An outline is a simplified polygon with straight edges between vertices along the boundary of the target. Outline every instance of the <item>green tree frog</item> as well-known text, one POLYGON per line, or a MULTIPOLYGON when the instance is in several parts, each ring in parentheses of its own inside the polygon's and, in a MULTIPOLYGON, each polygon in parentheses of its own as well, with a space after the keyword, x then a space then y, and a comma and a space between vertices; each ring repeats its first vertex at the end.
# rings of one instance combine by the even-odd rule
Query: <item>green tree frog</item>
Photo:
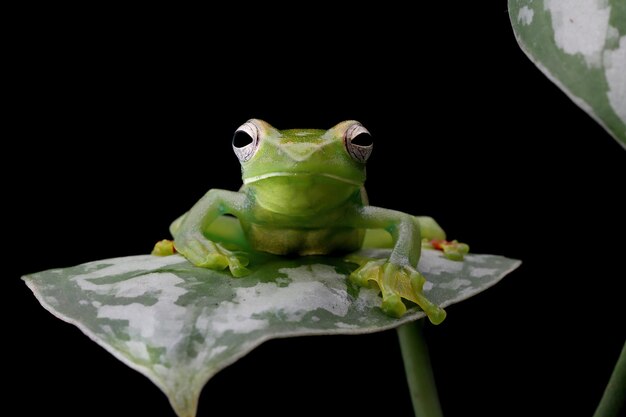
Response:
POLYGON ((468 248, 462 244, 445 242, 445 233, 432 218, 414 216, 397 211, 368 205, 364 184, 366 176, 366 163, 373 149, 372 137, 366 128, 357 121, 344 121, 328 130, 304 129, 278 130, 262 120, 252 119, 240 126, 235 132, 232 143, 234 152, 241 164, 243 185, 237 192, 211 188, 189 211, 173 222, 170 228, 174 241, 160 241, 155 247, 153 254, 162 255, 178 252, 196 266, 219 270, 229 268, 234 278, 249 274, 246 252, 252 250, 276 254, 319 255, 333 253, 349 254, 360 249, 365 244, 391 247, 389 259, 371 259, 355 254, 346 256, 348 261, 358 264, 358 268, 349 276, 352 282, 361 286, 370 286, 374 281, 382 293, 382 310, 391 316, 400 317, 407 311, 403 298, 419 305, 434 324, 444 321, 445 311, 428 300, 421 291, 426 280, 417 270, 422 240, 444 242, 443 249, 448 257, 461 258, 468 248))

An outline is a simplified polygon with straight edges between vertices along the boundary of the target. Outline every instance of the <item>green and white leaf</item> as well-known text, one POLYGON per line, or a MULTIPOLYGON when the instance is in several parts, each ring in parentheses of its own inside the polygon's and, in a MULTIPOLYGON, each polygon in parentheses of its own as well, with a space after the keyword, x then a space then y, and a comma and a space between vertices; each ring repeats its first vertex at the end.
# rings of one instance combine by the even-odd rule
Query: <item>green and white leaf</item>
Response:
POLYGON ((558 86, 579 106, 588 113, 626 148, 626 0, 508 0, 509 11, 512 24, 516 37, 522 49, 544 74, 558 86))
MULTIPOLYGON (((163 390, 179 417, 195 416, 199 396, 203 387, 212 376, 268 339, 282 337, 324 334, 354 334, 382 331, 425 316, 415 305, 402 319, 394 319, 381 312, 381 297, 373 289, 360 289, 348 283, 347 276, 356 266, 338 258, 326 257, 308 257, 292 259, 272 257, 247 277, 235 279, 228 273, 194 267, 180 256, 158 257, 148 255, 103 260, 65 269, 56 269, 25 276, 25 280, 43 306, 56 316, 79 327, 84 333, 130 367, 142 373, 163 390)), ((464 263, 447 260, 438 251, 424 250, 419 267, 429 281, 425 286, 425 294, 434 302, 444 307, 472 296, 493 285, 519 265, 519 261, 492 255, 468 255, 464 263)), ((369 250, 368 256, 388 258, 388 250, 369 250)))

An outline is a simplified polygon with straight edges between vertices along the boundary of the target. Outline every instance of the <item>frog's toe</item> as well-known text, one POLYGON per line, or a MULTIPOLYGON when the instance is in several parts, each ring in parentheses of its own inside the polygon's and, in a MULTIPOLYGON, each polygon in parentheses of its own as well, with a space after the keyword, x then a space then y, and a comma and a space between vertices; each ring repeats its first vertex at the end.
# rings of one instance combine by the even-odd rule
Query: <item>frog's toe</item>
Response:
POLYGON ((406 307, 402 300, 400 296, 396 294, 394 294, 384 298, 382 304, 381 308, 387 315, 398 318, 402 317, 406 311, 406 307))
POLYGON ((155 256, 167 256, 172 255, 176 252, 174 246, 174 241, 165 239, 160 241, 155 244, 151 254, 155 256))
POLYGON ((250 274, 251 272, 248 268, 241 266, 236 266, 230 265, 230 270, 233 276, 233 277, 238 278, 246 276, 250 274))
POLYGON ((222 270, 229 266, 229 261, 227 257, 221 254, 217 253, 210 253, 199 263, 196 264, 196 266, 216 270, 222 270))
POLYGON ((443 309, 437 306, 436 306, 428 312, 427 313, 428 318, 431 323, 437 325, 442 323, 445 319, 447 315, 446 311, 443 309))
POLYGON ((367 276, 365 274, 355 271, 350 274, 349 279, 352 283, 360 287, 366 287, 369 285, 367 276))
POLYGON ((238 254, 239 255, 232 256, 228 258, 229 263, 228 265, 231 272, 233 276, 239 278, 250 274, 252 272, 246 267, 249 263, 248 258, 242 255, 238 254))
POLYGON ((364 273, 365 272, 357 270, 353 272, 352 272, 348 278, 354 285, 361 287, 366 288, 370 286, 368 274, 364 273))
POLYGON ((222 270, 229 266, 229 261, 226 256, 215 249, 209 241, 209 246, 198 240, 191 240, 183 245, 176 245, 175 249, 194 265, 198 267, 216 270, 222 270))
POLYGON ((441 240, 432 240, 428 242, 422 242, 423 247, 435 249, 442 251, 445 258, 456 261, 463 261, 465 255, 469 254, 469 247, 467 244, 459 242, 456 240, 451 241, 441 240))
POLYGON ((197 239, 192 238, 182 243, 175 241, 174 245, 176 251, 185 257, 190 262, 194 265, 200 267, 212 268, 212 265, 216 264, 217 259, 211 255, 215 255, 215 253, 209 250, 207 246, 197 239))
POLYGON ((443 253, 446 258, 457 261, 463 261, 465 256, 469 251, 469 246, 466 244, 458 242, 455 240, 450 243, 451 244, 446 245, 442 245, 443 249, 443 253))
POLYGON ((358 268, 350 274, 349 279, 352 283, 358 286, 367 288, 372 286, 372 282, 378 282, 381 271, 381 267, 384 262, 383 260, 370 260, 365 262, 358 268))
POLYGON ((224 269, 227 265, 233 277, 242 277, 250 274, 252 272, 245 267, 249 264, 249 260, 247 256, 244 252, 239 251, 235 251, 227 249, 221 244, 216 244, 216 247, 220 255, 224 257, 225 263, 224 269))

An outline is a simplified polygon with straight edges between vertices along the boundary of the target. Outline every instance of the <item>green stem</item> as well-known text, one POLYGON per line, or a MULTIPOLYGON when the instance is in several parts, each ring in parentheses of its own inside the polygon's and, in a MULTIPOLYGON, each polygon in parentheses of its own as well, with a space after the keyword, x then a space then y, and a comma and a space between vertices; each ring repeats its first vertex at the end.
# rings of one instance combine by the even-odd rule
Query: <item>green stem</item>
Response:
POLYGON ((626 343, 625 343, 609 381, 598 406, 594 414, 594 417, 618 417, 622 412, 626 411, 625 403, 626 391, 626 343))
POLYGON ((423 320, 416 322, 408 323, 397 328, 401 350, 414 411, 416 417, 443 417, 438 398, 437 392, 431 367, 429 357, 427 346, 422 334, 423 320))

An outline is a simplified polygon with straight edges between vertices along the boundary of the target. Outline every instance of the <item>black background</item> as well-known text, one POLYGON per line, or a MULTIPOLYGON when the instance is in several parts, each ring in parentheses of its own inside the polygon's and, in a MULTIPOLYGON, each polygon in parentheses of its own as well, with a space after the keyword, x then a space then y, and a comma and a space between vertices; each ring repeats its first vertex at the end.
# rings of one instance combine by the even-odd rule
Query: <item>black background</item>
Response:
MULTIPOLYGON (((523 266, 489 291, 448 309, 448 318, 442 325, 426 329, 443 410, 448 417, 472 415, 591 415, 624 341, 623 285, 626 226, 623 213, 625 151, 537 70, 518 48, 510 28, 505 2, 490 4, 420 6, 421 10, 352 10, 347 14, 302 6, 287 19, 261 18, 260 11, 242 9, 239 15, 213 11, 145 10, 140 13, 86 14, 81 18, 50 18, 44 10, 23 22, 12 84, 17 90, 9 115, 17 126, 11 150, 4 148, 5 161, 19 163, 20 169, 3 168, 10 197, 6 257, 18 260, 5 278, 12 366, 18 367, 10 378, 14 391, 5 403, 17 405, 23 415, 40 415, 45 411, 69 416, 173 416, 165 396, 144 377, 126 367, 75 329, 44 311, 18 277, 22 274, 110 257, 147 253, 156 240, 166 237, 168 223, 191 206, 209 188, 237 189, 240 183, 238 163, 229 146, 233 130, 250 117, 262 118, 279 128, 327 128, 344 119, 359 119, 375 136, 375 151, 368 165, 367 187, 372 204, 435 217, 453 238, 469 243, 475 253, 495 253, 523 260, 523 266)), ((394 331, 370 335, 317 337, 270 341, 212 378, 200 399, 199 416, 252 413, 293 416, 296 412, 412 415, 394 331)))

